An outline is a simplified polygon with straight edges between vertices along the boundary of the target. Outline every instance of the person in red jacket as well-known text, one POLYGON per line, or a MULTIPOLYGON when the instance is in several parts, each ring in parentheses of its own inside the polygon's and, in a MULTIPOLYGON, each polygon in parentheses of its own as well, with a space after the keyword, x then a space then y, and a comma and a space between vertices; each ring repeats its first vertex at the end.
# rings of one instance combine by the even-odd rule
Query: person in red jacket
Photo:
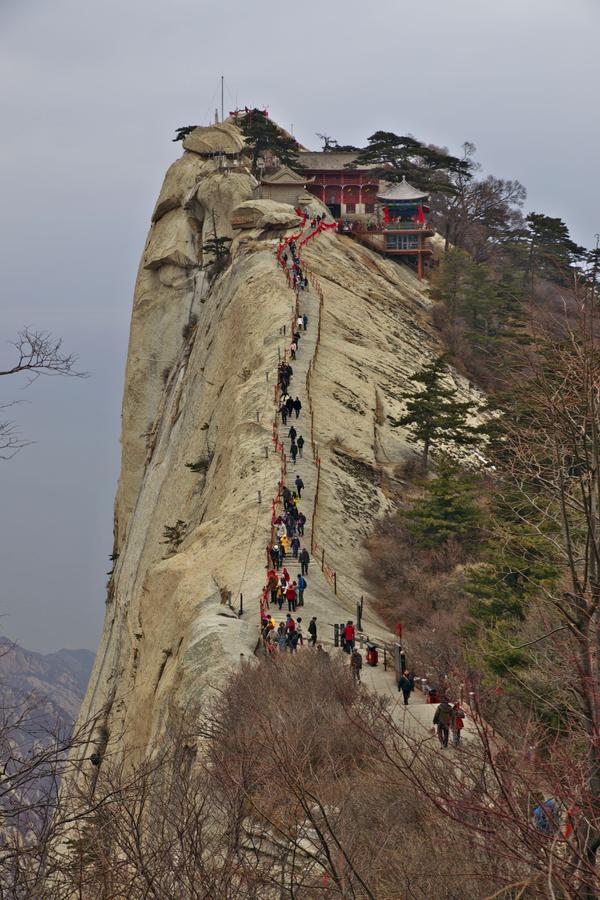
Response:
POLYGON ((354 648, 355 640, 355 628, 352 621, 350 619, 345 626, 343 635, 344 639, 344 651, 350 654, 354 648))
POLYGON ((288 602, 288 609, 290 613, 296 610, 297 595, 296 586, 296 582, 289 585, 286 591, 285 595, 288 602))

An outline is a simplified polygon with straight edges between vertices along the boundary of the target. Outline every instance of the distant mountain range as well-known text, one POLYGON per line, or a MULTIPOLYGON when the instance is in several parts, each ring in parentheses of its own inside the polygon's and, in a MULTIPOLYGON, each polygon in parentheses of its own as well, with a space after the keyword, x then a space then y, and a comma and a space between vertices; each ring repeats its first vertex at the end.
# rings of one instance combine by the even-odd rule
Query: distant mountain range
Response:
POLYGON ((49 718, 55 718, 65 724, 74 722, 78 714, 94 660, 94 653, 88 650, 72 650, 62 649, 54 653, 42 654, 27 650, 0 636, 0 703, 3 707, 16 701, 22 702, 26 697, 33 696, 42 703, 49 718))

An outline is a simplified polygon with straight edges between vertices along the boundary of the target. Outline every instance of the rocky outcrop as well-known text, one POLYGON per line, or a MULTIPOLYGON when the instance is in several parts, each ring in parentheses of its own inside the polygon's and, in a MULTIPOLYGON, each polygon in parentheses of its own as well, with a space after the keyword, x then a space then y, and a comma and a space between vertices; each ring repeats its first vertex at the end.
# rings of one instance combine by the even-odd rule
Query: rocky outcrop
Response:
POLYGON ((209 156, 217 154, 234 155, 240 154, 244 147, 244 140, 240 131, 232 124, 226 122, 206 127, 199 126, 192 130, 185 138, 183 142, 184 149, 203 156, 209 156))
MULTIPOLYGON (((292 207, 252 199, 256 182, 244 168, 227 174, 211 162, 200 170, 190 161, 168 171, 140 268, 135 292, 123 406, 122 466, 115 508, 115 552, 118 558, 109 591, 105 627, 82 713, 82 720, 104 709, 103 732, 114 745, 140 753, 159 746, 173 716, 220 685, 242 655, 251 655, 256 645, 258 604, 265 573, 265 550, 270 534, 271 504, 280 476, 280 459, 273 453, 274 373, 288 336, 293 296, 275 258, 277 243, 298 222, 292 207), (202 245, 212 233, 232 237, 231 256, 225 267, 203 269, 202 245), (175 548, 165 543, 164 527, 184 522, 184 540, 175 548), (246 614, 237 617, 241 594, 246 614)), ((428 294, 410 271, 335 233, 321 234, 306 247, 306 261, 322 286, 321 340, 311 381, 316 437, 322 462, 320 494, 315 519, 315 536, 353 595, 367 594, 361 572, 362 540, 389 502, 387 487, 399 461, 412 452, 403 433, 390 427, 388 416, 400 413, 399 396, 408 376, 439 348, 427 316, 428 294)), ((311 587, 334 616, 348 613, 341 600, 326 597, 327 585, 314 578, 311 587)), ((316 332, 318 313, 312 298, 310 327, 316 332)), ((298 371, 298 392, 305 387, 298 371)), ((461 392, 468 387, 457 378, 461 392)))
POLYGON ((253 199, 239 204, 233 211, 231 218, 231 223, 234 228, 263 228, 273 225, 283 228, 297 228, 301 222, 300 218, 288 204, 264 199, 253 199))

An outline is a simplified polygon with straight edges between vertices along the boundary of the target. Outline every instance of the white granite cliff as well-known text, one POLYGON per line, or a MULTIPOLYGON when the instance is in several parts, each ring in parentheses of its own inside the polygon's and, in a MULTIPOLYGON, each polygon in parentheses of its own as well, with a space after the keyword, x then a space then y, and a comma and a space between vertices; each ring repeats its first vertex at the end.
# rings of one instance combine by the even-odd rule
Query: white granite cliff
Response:
MULTIPOLYGON (((174 714, 199 700, 257 646, 259 598, 265 575, 265 549, 270 535, 271 503, 281 472, 272 442, 275 371, 291 316, 293 295, 276 260, 277 243, 299 223, 291 207, 254 199, 256 182, 243 165, 224 167, 205 155, 206 141, 240 141, 233 126, 219 126, 187 140, 185 153, 169 169, 157 203, 136 283, 123 404, 122 465, 115 507, 115 569, 109 589, 104 630, 80 718, 102 713, 92 744, 141 754, 159 745, 174 714), (212 279, 202 267, 202 247, 214 230, 233 239, 230 265, 212 279), (163 528, 179 520, 187 523, 187 536, 174 554, 163 544, 163 528), (231 591, 235 610, 242 592, 245 612, 241 620, 222 600, 231 591), (185 464, 201 460, 206 470, 195 474, 185 464)), ((388 506, 387 489, 398 463, 413 451, 402 432, 391 428, 386 416, 400 413, 399 397, 409 375, 440 349, 427 316, 427 290, 410 271, 335 233, 321 234, 307 245, 305 259, 324 292, 320 345, 311 382, 315 430, 323 467, 314 536, 327 550, 327 562, 339 572, 342 595, 369 595, 362 578, 362 540, 388 506)), ((329 600, 325 582, 315 572, 312 588, 322 607, 345 616, 344 600, 329 600)), ((456 385, 466 394, 468 386, 457 376, 456 385)))

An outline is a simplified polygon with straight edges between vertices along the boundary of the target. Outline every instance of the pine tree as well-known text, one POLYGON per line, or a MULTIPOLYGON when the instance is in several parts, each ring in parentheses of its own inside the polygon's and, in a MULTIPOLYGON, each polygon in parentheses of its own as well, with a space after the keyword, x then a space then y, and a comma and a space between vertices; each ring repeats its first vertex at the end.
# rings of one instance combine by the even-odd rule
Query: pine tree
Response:
POLYGON ((371 165, 377 167, 371 174, 391 182, 399 182, 404 176, 415 186, 423 190, 451 193, 456 192, 455 176, 459 175, 464 179, 470 179, 474 165, 469 158, 459 159, 437 148, 431 147, 410 136, 399 136, 392 132, 378 131, 369 137, 368 144, 348 166, 371 165))
POLYGON ((425 483, 423 496, 412 505, 411 509, 400 515, 407 529, 420 549, 438 548, 454 537, 464 545, 472 544, 481 521, 481 514, 475 500, 476 492, 473 479, 463 473, 455 463, 446 458, 440 461, 435 478, 425 483))
POLYGON ((298 155, 299 146, 297 141, 282 130, 262 111, 255 108, 249 111, 238 120, 238 124, 244 135, 247 145, 252 151, 252 173, 256 174, 258 167, 258 159, 265 151, 269 151, 278 158, 283 165, 299 170, 300 166, 298 155))
POLYGON ((559 283, 567 283, 571 267, 583 259, 586 251, 571 240, 568 228, 562 219, 531 212, 526 218, 527 230, 528 256, 525 273, 530 280, 531 290, 533 294, 534 276, 540 276, 559 283))
POLYGON ((179 518, 173 526, 165 525, 163 529, 163 536, 165 539, 161 543, 169 545, 173 549, 177 549, 181 544, 185 538, 187 530, 187 523, 179 518))
POLYGON ((449 322, 453 324, 461 305, 465 286, 472 264, 472 258, 464 251, 453 248, 446 252, 432 280, 431 298, 443 302, 446 308, 449 322))
POLYGON ((441 356, 410 377, 408 381, 423 385, 422 389, 407 392, 402 395, 402 399, 406 400, 407 413, 398 420, 391 419, 392 427, 409 426, 413 432, 409 440, 423 442, 423 465, 427 467, 430 449, 435 444, 441 442, 453 444, 458 447, 476 446, 480 441, 485 428, 468 425, 467 418, 478 410, 477 404, 467 401, 457 401, 457 391, 447 386, 442 381, 446 369, 445 357, 441 356))

